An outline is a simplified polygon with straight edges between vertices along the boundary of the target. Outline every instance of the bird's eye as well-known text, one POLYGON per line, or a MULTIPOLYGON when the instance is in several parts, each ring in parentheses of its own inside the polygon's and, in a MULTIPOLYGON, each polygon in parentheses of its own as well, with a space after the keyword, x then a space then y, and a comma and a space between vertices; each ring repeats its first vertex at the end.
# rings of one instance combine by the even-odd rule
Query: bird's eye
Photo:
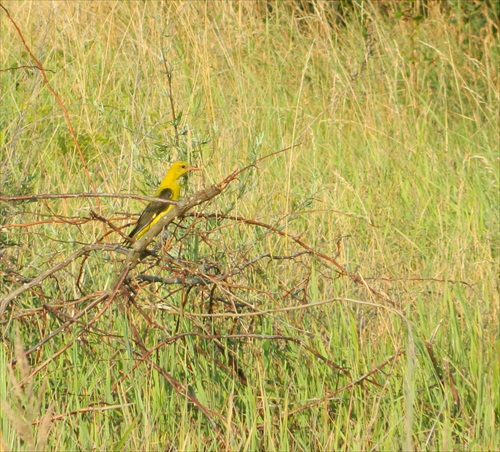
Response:
POLYGON ((186 167, 186 165, 182 165, 182 168, 185 169, 186 167))

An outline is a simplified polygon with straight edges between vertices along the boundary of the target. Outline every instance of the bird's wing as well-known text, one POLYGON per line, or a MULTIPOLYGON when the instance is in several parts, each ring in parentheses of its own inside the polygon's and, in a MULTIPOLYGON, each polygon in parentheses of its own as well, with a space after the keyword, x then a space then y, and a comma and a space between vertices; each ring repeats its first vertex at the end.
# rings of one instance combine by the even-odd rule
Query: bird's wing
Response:
MULTIPOLYGON (((173 206, 170 204, 164 203, 157 201, 151 201, 146 207, 139 218, 135 227, 128 236, 132 238, 135 237, 144 229, 160 214, 170 209, 173 206)), ((173 190, 169 188, 165 188, 155 197, 161 198, 167 200, 172 199, 173 190)))

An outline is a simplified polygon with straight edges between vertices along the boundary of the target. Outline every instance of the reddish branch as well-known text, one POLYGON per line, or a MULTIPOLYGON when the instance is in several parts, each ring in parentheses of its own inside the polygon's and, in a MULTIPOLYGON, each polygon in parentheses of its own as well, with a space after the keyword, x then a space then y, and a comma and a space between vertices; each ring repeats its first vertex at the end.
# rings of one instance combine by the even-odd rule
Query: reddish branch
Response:
POLYGON ((300 412, 311 408, 315 406, 320 405, 331 399, 337 395, 363 382, 363 381, 367 381, 369 377, 379 372, 386 366, 390 363, 395 360, 405 352, 400 348, 395 354, 390 357, 380 365, 370 370, 370 371, 356 379, 350 382, 346 385, 334 391, 329 392, 323 397, 316 399, 312 402, 297 408, 289 411, 289 417, 300 412))
POLYGON ((391 300, 386 296, 380 293, 366 283, 363 278, 348 271, 335 259, 326 254, 316 250, 296 236, 287 233, 274 226, 258 221, 237 216, 233 216, 220 214, 207 214, 199 213, 194 215, 199 217, 206 218, 228 219, 234 221, 261 227, 266 229, 276 234, 291 240, 310 253, 334 265, 338 270, 341 275, 347 276, 356 283, 361 285, 367 289, 378 298, 383 300, 392 306, 396 306, 396 303, 391 300))
POLYGON ((68 130, 72 138, 79 155, 80 159, 85 170, 89 181, 94 191, 96 190, 94 185, 82 151, 77 140, 71 121, 70 116, 64 104, 59 96, 52 87, 48 79, 46 72, 47 71, 33 53, 27 43, 19 27, 12 17, 7 9, 0 3, 0 7, 6 14, 8 18, 16 30, 26 50, 42 75, 45 85, 58 103, 61 109, 67 124, 68 130))

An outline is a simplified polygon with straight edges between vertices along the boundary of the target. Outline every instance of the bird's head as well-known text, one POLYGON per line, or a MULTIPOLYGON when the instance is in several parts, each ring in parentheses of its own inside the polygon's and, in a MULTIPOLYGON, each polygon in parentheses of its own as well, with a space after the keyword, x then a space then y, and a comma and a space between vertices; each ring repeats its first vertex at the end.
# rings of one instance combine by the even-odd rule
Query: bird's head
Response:
POLYGON ((187 173, 191 171, 199 171, 200 169, 191 165, 186 162, 182 161, 176 161, 171 167, 169 171, 175 180, 176 180, 181 177, 187 173))

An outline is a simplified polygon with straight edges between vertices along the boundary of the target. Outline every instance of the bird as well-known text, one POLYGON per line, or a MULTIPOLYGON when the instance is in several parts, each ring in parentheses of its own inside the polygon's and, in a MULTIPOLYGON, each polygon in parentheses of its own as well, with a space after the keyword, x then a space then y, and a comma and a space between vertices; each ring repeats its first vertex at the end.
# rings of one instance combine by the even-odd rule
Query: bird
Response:
MULTIPOLYGON (((197 171, 201 169, 191 165, 184 161, 176 161, 170 168, 159 185, 154 197, 175 201, 179 199, 181 187, 179 179, 187 173, 191 171, 197 171)), ((141 238, 147 231, 174 207, 174 204, 163 203, 159 201, 152 201, 146 207, 140 216, 134 228, 127 237, 137 240, 141 238)))

